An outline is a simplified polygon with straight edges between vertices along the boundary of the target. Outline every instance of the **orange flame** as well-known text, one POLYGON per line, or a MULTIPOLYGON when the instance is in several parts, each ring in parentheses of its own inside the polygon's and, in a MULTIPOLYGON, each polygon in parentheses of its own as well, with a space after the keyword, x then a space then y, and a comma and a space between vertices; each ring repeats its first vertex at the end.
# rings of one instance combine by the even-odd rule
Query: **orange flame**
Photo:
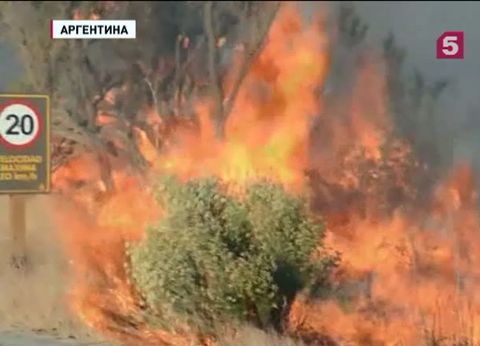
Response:
POLYGON ((281 13, 271 29, 267 44, 253 66, 243 85, 226 125, 224 141, 220 142, 215 137, 208 104, 199 104, 198 109, 200 120, 200 136, 196 133, 181 132, 176 134, 175 145, 159 165, 158 169, 172 171, 185 178, 189 177, 214 174, 226 180, 240 182, 254 176, 265 176, 277 179, 292 187, 300 188, 303 181, 303 170, 307 168, 308 158, 308 134, 310 122, 317 113, 319 105, 315 95, 315 88, 324 82, 328 59, 325 34, 316 27, 304 28, 297 13, 291 7, 286 7, 281 13))

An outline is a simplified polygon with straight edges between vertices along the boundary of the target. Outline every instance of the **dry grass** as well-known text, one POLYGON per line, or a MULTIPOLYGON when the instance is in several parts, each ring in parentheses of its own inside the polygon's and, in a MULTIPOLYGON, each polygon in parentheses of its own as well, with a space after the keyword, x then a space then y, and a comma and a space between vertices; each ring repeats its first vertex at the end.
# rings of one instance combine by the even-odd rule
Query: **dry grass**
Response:
POLYGON ((232 338, 225 337, 218 342, 218 346, 287 346, 304 346, 304 344, 298 341, 293 340, 287 337, 281 336, 272 332, 268 333, 250 326, 246 326, 239 330, 236 336, 232 338))
POLYGON ((50 217, 51 211, 48 201, 49 196, 38 196, 29 198, 27 202, 27 230, 28 252, 32 265, 31 269, 25 272, 12 268, 10 264, 12 249, 8 224, 8 196, 0 196, 0 330, 28 330, 41 331, 63 337, 67 336, 88 337, 89 333, 83 326, 69 311, 66 302, 66 276, 68 268, 68 264, 64 257, 50 217))

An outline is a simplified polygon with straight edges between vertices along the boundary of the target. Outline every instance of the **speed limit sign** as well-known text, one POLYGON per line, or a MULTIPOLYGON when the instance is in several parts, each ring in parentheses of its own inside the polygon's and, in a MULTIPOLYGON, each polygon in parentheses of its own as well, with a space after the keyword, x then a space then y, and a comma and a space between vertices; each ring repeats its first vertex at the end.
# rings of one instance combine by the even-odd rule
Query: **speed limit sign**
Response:
POLYGON ((0 95, 0 193, 41 193, 48 192, 50 187, 50 137, 49 114, 49 97, 44 95, 0 95))
POLYGON ((2 105, 0 109, 0 138, 5 145, 13 147, 25 147, 33 144, 40 134, 42 121, 39 111, 35 110, 35 107, 24 101, 11 101, 2 105))

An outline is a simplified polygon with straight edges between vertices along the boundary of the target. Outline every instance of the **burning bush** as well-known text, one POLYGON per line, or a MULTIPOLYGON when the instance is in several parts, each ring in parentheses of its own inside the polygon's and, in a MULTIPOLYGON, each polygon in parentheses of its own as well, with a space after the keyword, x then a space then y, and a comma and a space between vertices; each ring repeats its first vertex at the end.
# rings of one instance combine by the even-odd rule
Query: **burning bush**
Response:
POLYGON ((229 188, 214 178, 195 179, 183 184, 173 177, 161 182, 158 191, 158 198, 165 214, 159 223, 150 227, 143 241, 129 248, 131 263, 131 276, 145 302, 150 320, 166 329, 178 328, 210 333, 217 327, 232 322, 252 322, 264 328, 280 326, 281 318, 288 310, 295 295, 302 290, 308 290, 325 286, 325 279, 335 263, 334 258, 326 254, 322 244, 324 227, 322 222, 311 218, 302 199, 287 193, 282 186, 266 181, 262 181, 251 184, 238 195, 243 197, 234 197, 229 188))

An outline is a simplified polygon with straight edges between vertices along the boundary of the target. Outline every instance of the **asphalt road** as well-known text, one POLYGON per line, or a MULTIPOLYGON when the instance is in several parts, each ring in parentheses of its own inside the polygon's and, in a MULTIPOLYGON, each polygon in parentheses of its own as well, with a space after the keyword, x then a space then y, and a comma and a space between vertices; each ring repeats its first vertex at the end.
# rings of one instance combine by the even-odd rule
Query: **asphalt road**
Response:
POLYGON ((110 344, 103 342, 81 342, 77 340, 62 340, 48 336, 31 334, 14 332, 0 332, 0 346, 109 346, 110 344))

